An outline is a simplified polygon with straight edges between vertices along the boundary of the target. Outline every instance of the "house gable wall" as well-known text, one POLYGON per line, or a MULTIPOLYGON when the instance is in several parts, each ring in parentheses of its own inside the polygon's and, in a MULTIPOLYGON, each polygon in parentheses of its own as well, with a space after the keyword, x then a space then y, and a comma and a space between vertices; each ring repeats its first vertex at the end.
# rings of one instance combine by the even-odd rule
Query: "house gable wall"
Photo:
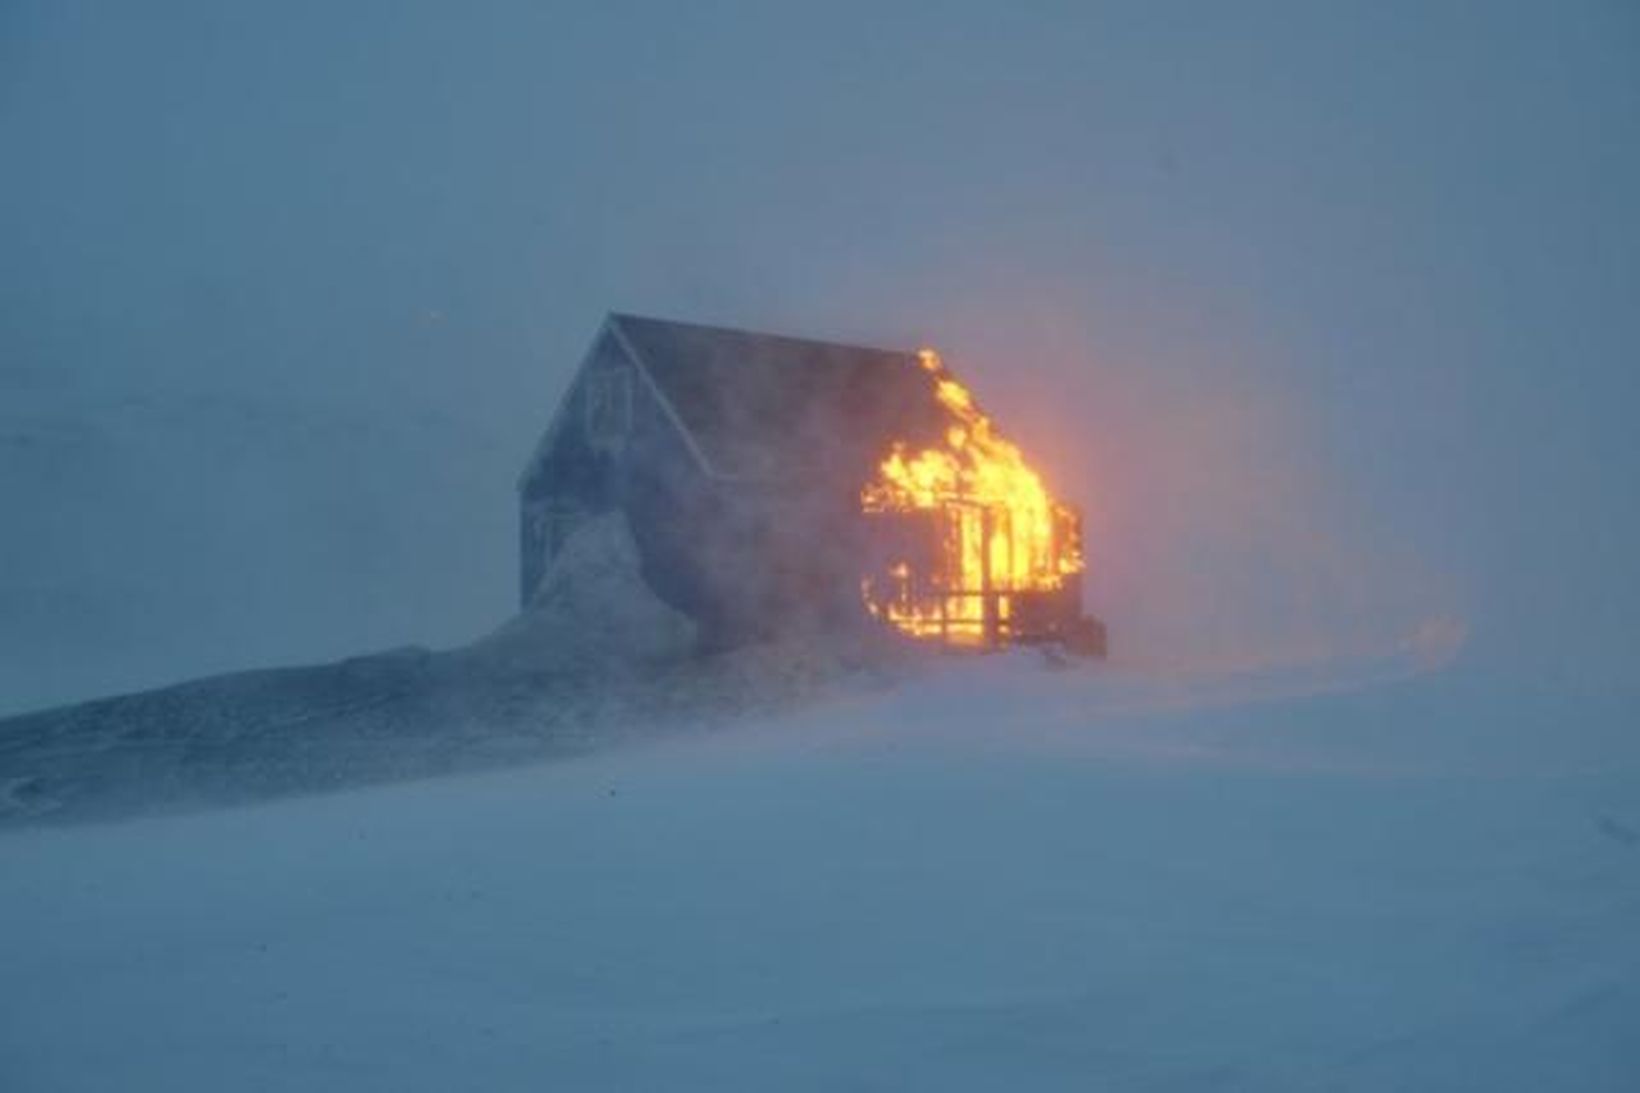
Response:
POLYGON ((683 445, 649 385, 616 337, 606 327, 580 366, 519 483, 520 523, 520 599, 526 606, 564 541, 583 519, 623 506, 630 467, 656 458, 659 450, 681 451, 683 445))
POLYGON ((520 598, 527 605, 566 537, 586 517, 619 508, 626 514, 642 560, 644 579, 663 600, 694 618, 708 635, 730 641, 774 626, 801 604, 843 615, 857 609, 858 490, 868 467, 862 462, 841 475, 818 459, 803 484, 731 481, 713 472, 613 322, 606 324, 578 370, 520 481, 520 598))

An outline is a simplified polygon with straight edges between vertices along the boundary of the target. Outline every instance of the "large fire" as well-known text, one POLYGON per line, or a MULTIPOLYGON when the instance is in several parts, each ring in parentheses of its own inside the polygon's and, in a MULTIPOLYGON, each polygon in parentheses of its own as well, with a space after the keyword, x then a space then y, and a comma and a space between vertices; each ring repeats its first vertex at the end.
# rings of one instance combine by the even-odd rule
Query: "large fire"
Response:
POLYGON ((953 378, 934 350, 919 351, 920 364, 934 376, 935 395, 949 418, 943 444, 914 451, 905 442, 894 442, 876 477, 860 491, 865 514, 923 515, 931 529, 932 547, 893 559, 885 569, 865 579, 862 590, 869 611, 913 636, 939 638, 958 644, 994 644, 1002 636, 1024 632, 1031 599, 1063 591, 1083 570, 1078 517, 1073 510, 1052 498, 1017 446, 1000 436, 966 387, 953 378))

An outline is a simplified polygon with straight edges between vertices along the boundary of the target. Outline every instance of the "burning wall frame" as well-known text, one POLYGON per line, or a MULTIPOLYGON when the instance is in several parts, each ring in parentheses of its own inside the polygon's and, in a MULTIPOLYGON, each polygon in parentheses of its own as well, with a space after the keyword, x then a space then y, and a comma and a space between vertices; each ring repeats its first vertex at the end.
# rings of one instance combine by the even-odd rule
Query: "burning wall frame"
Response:
POLYGON ((953 497, 926 508, 900 509, 867 506, 864 513, 872 569, 861 580, 861 596, 869 614, 913 636, 934 639, 953 646, 981 648, 1072 639, 1081 621, 1081 519, 1074 507, 1055 505, 1051 556, 1055 571, 1052 581, 1022 582, 1013 578, 1012 554, 1017 548, 1008 507, 953 497))

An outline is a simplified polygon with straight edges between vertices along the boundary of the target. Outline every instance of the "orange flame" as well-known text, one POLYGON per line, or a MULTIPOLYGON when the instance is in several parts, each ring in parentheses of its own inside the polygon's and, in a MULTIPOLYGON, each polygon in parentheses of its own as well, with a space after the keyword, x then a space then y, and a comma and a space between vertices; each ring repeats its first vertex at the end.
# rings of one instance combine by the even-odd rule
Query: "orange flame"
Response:
POLYGON ((1083 568, 1076 517, 1070 509, 1054 500, 1017 446, 1000 436, 990 419, 980 411, 970 391, 949 374, 936 351, 924 348, 917 353, 922 367, 935 376, 935 397, 951 418, 944 445, 911 452, 905 442, 894 442, 875 479, 861 490, 861 504, 866 513, 933 511, 944 524, 943 562, 934 573, 916 575, 907 561, 897 561, 887 572, 889 588, 877 588, 869 577, 862 588, 870 612, 917 636, 942 636, 958 642, 981 643, 987 640, 986 626, 1008 621, 1015 607, 1011 593, 1053 591, 1083 568), (986 620, 987 599, 994 603, 995 620, 986 620))

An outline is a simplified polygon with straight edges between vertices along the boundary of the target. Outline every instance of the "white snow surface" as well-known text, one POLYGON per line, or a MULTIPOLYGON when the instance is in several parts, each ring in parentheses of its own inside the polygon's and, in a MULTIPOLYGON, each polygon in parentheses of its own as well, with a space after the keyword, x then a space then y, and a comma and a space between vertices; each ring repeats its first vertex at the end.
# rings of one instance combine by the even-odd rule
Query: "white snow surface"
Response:
POLYGON ((834 698, 796 714, 590 759, 227 811, 0 836, 0 1089, 33 1090, 771 1090, 1634 1089, 1640 1081, 1640 785, 1632 762, 1510 747, 1511 721, 1429 676, 1347 691, 1271 679, 1215 689, 1122 677, 1120 670, 1051 672, 1024 656, 962 662, 892 693, 834 698))

